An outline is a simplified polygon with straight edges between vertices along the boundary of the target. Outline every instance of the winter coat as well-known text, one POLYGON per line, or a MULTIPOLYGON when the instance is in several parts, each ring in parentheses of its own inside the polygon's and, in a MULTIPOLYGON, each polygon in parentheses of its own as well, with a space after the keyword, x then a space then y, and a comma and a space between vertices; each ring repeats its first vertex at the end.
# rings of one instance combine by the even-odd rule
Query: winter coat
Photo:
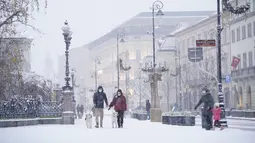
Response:
POLYGON ((204 103, 203 107, 204 109, 202 114, 205 115, 212 114, 212 110, 214 106, 214 100, 212 96, 211 97, 211 93, 208 92, 206 93, 201 97, 199 101, 195 107, 196 108, 202 104, 203 103, 204 103))
POLYGON ((126 111, 127 109, 126 99, 125 96, 121 95, 122 96, 116 96, 114 97, 112 103, 111 101, 110 107, 113 107, 114 105, 114 110, 117 112, 122 111, 126 111))
POLYGON ((220 120, 221 116, 221 108, 213 108, 212 110, 214 118, 214 120, 220 120))
POLYGON ((150 111, 151 105, 149 102, 146 102, 146 111, 150 111))
POLYGON ((100 86, 99 85, 98 90, 94 95, 93 97, 93 101, 95 108, 104 108, 104 101, 107 107, 108 105, 108 100, 105 93, 104 94, 103 88, 104 87, 100 86), (99 89, 102 89, 102 92, 99 92, 99 89))

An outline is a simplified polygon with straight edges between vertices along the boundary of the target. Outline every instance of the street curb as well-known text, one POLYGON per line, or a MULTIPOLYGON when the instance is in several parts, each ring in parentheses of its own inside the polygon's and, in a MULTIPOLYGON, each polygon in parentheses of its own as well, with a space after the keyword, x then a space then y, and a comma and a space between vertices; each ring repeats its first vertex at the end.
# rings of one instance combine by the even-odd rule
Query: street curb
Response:
MULTIPOLYGON (((237 120, 250 121, 255 121, 255 118, 244 118, 232 117, 228 117, 225 119, 232 120, 237 120)), ((201 120, 201 116, 196 116, 196 118, 200 118, 201 120)))

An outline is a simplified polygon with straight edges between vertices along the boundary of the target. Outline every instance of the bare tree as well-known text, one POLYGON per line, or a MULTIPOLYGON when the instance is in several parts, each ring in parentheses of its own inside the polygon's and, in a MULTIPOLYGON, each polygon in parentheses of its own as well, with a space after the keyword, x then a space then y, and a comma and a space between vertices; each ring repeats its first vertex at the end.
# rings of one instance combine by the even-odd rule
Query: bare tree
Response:
MULTIPOLYGON (((28 23, 29 19, 33 19, 33 14, 35 11, 39 11, 40 5, 39 0, 0 0, 0 99, 6 99, 7 95, 11 94, 10 88, 13 86, 20 85, 22 77, 21 71, 25 61, 24 56, 24 51, 28 49, 28 46, 30 46, 31 40, 26 39, 22 38, 10 38, 17 35, 17 29, 16 29, 18 25, 22 25, 30 27, 35 30, 40 31, 28 23)), ((45 7, 47 7, 47 0, 43 0, 45 3, 45 7)))
POLYGON ((205 59, 201 62, 200 62, 198 66, 199 66, 198 71, 199 74, 197 75, 199 76, 198 79, 202 81, 203 84, 208 85, 213 82, 217 81, 217 61, 215 57, 211 56, 205 59))

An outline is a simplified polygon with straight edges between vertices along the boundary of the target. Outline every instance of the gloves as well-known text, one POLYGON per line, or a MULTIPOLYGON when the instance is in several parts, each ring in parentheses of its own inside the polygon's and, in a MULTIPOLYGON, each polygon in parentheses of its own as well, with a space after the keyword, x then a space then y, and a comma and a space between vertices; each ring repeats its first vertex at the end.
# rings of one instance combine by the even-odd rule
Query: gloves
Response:
POLYGON ((197 106, 195 106, 194 109, 195 111, 197 108, 197 106))

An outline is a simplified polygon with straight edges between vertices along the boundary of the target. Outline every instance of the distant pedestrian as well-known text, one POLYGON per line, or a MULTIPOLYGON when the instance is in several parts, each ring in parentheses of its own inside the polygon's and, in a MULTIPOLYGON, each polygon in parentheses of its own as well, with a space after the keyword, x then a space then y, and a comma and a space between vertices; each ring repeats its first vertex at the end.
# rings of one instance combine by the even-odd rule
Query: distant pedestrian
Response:
POLYGON ((114 106, 114 110, 118 113, 117 118, 118 128, 123 128, 124 118, 124 113, 127 109, 127 105, 125 96, 123 94, 121 89, 118 89, 117 94, 113 99, 109 106, 108 110, 110 110, 110 108, 114 106))
POLYGON ((204 109, 202 113, 203 118, 205 118, 207 124, 206 125, 206 130, 209 130, 213 128, 212 121, 212 117, 213 115, 212 110, 214 106, 214 101, 212 96, 208 88, 205 86, 202 90, 203 94, 199 101, 195 107, 194 109, 196 110, 198 107, 199 106, 203 103, 204 103, 204 109))
POLYGON ((99 116, 100 118, 100 125, 101 129, 103 126, 104 110, 104 101, 107 107, 108 105, 108 100, 106 94, 105 94, 102 86, 99 86, 98 89, 99 90, 95 93, 94 94, 93 100, 95 113, 95 117, 96 123, 95 127, 98 128, 99 128, 99 116))
POLYGON ((215 103, 215 108, 212 109, 214 121, 214 127, 218 127, 222 128, 221 123, 220 125, 221 113, 221 108, 219 107, 219 103, 215 103))
POLYGON ((150 100, 146 100, 146 109, 147 115, 147 119, 150 120, 150 113, 151 105, 149 101, 150 100))

